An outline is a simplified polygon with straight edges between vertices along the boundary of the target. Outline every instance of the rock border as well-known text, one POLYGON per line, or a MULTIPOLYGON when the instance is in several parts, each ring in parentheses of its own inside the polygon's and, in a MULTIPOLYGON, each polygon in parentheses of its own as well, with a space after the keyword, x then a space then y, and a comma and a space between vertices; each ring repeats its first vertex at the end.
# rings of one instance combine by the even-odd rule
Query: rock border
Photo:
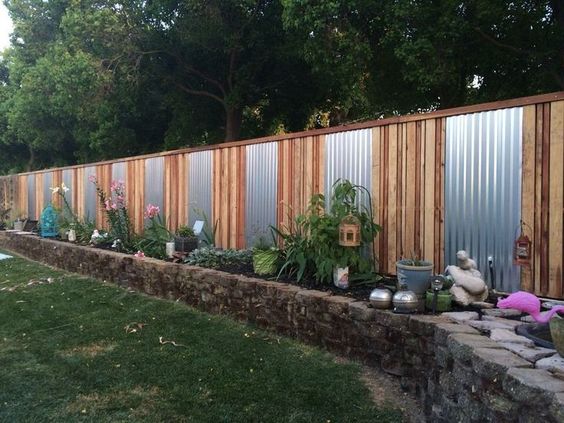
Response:
POLYGON ((138 259, 129 255, 9 232, 0 232, 0 247, 55 267, 114 283, 151 295, 172 300, 179 300, 207 313, 228 315, 261 328, 316 345, 383 370, 400 378, 402 387, 416 395, 428 420, 435 422, 468 421, 533 421, 564 422, 564 382, 546 370, 532 368, 531 364, 484 336, 469 325, 453 323, 445 316, 401 315, 369 307, 368 302, 285 284, 186 265, 170 263, 148 258, 138 259))

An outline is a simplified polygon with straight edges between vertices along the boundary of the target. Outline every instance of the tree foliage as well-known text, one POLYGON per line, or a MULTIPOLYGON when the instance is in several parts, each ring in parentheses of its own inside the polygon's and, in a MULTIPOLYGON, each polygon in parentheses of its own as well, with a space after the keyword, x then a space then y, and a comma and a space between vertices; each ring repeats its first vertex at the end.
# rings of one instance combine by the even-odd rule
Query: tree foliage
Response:
POLYGON ((564 89, 564 9, 559 0, 463 0, 389 0, 378 2, 367 0, 130 0, 4 0, 14 22, 11 47, 0 55, 0 147, 11 159, 0 162, 0 171, 4 172, 89 161, 310 128, 390 115, 501 99, 564 89))

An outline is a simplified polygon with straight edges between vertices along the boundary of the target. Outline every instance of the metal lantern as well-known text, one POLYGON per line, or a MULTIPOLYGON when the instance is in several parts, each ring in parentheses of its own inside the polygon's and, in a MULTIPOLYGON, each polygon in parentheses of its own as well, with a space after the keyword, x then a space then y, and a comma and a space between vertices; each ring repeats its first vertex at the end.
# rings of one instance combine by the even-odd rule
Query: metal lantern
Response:
POLYGON ((41 214, 40 220, 41 232, 41 236, 46 238, 51 237, 56 237, 58 234, 58 227, 57 223, 58 219, 58 216, 50 202, 45 208, 41 214))
POLYGON ((339 245, 346 247, 356 247, 361 245, 360 226, 360 220, 351 214, 349 214, 340 221, 339 228, 339 245))
POLYGON ((530 239, 524 232, 524 227, 531 227, 526 224, 522 219, 520 222, 520 235, 517 239, 514 244, 514 265, 529 266, 531 261, 532 251, 531 252, 532 243, 530 239))
POLYGON ((526 266, 530 265, 531 255, 531 247, 532 243, 528 236, 521 234, 515 242, 514 251, 514 263, 517 265, 522 265, 526 266))

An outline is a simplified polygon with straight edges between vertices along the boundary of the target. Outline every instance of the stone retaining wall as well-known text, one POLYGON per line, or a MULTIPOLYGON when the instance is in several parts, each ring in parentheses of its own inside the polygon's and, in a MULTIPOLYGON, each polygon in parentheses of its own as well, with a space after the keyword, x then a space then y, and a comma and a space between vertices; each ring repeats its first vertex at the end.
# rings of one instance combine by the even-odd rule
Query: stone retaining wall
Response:
POLYGON ((449 323, 446 317, 420 315, 406 316, 370 308, 366 302, 280 283, 151 259, 138 259, 128 255, 8 232, 0 232, 0 247, 59 268, 108 281, 152 295, 173 300, 179 299, 196 308, 214 314, 225 314, 265 329, 323 347, 342 355, 359 360, 400 377, 403 386, 417 395, 430 422, 480 421, 504 422, 515 421, 531 422, 535 421, 564 422, 564 382, 545 370, 532 368, 531 363, 504 349, 468 325, 449 323))

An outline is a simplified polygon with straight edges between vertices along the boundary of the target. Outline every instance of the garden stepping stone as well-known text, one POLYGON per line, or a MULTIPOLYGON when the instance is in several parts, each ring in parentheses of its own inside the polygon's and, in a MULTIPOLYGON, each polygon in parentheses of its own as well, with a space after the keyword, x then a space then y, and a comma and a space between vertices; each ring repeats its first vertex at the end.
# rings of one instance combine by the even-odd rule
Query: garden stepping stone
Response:
POLYGON ((518 335, 514 331, 507 329, 492 329, 490 335, 490 339, 500 342, 508 342, 520 344, 525 345, 532 347, 534 346, 534 342, 526 337, 518 335))
POLYGON ((522 315, 523 313, 519 310, 509 308, 507 309, 502 309, 496 308, 494 309, 484 310, 483 313, 488 316, 497 317, 518 317, 522 315))
POLYGON ((508 326, 514 329, 514 328, 523 324, 524 323, 518 320, 507 319, 498 317, 490 316, 484 315, 481 320, 486 321, 495 322, 503 325, 508 326))
POLYGON ((453 321, 460 323, 464 323, 470 321, 479 319, 478 318, 478 313, 476 312, 471 312, 465 311, 467 312, 448 312, 441 314, 444 316, 452 320, 453 321))
POLYGON ((522 344, 513 343, 509 342, 500 342, 499 345, 506 349, 513 352, 526 360, 530 362, 535 363, 541 359, 552 356, 556 353, 556 350, 539 347, 528 347, 522 344))
POLYGON ((505 324, 504 322, 493 321, 481 320, 476 320, 474 321, 468 321, 467 324, 479 330, 479 331, 488 333, 495 329, 500 329, 513 330, 513 326, 509 324, 505 324))
POLYGON ((560 354, 555 354, 555 355, 538 360, 535 364, 535 368, 544 369, 556 374, 560 377, 564 379, 564 358, 559 355, 560 354))

